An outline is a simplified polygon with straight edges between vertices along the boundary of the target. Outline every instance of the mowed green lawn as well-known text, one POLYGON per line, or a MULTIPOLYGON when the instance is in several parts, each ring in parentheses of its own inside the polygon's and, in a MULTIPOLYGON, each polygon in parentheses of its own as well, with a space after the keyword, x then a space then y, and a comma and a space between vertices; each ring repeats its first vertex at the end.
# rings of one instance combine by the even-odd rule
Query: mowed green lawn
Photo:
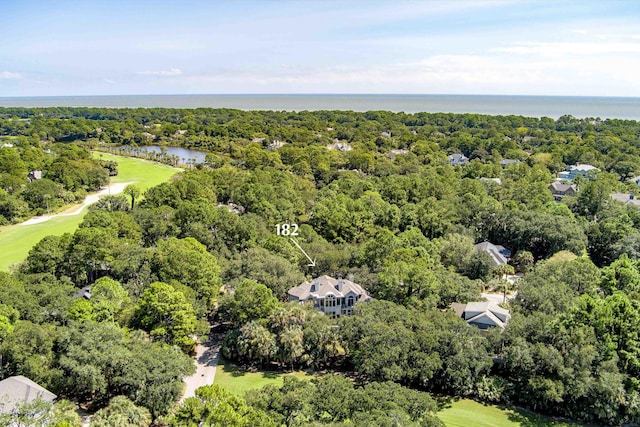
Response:
POLYGON ((134 182, 142 191, 167 181, 174 175, 183 170, 158 163, 136 158, 119 156, 107 153, 99 152, 93 152, 93 157, 98 159, 107 160, 112 160, 118 162, 118 175, 111 179, 111 183, 126 182, 134 182))
POLYGON ((501 408, 493 405, 486 405, 467 399, 460 399, 462 400, 453 401, 437 414, 447 427, 515 427, 519 426, 534 427, 574 427, 585 426, 581 424, 559 421, 549 418, 514 409, 501 408))
MULTIPOLYGON (((6 271, 11 266, 24 260, 32 247, 44 237, 48 235, 61 235, 68 232, 73 232, 82 221, 87 209, 86 207, 81 214, 54 218, 41 223, 23 226, 15 225, 0 227, 0 271, 6 271)), ((168 180, 181 170, 172 167, 140 159, 130 158, 103 153, 94 153, 94 157, 106 160, 114 160, 118 162, 119 175, 111 179, 111 183, 124 182, 133 182, 143 191, 168 180)))
MULTIPOLYGON (((492 405, 486 405, 467 399, 460 399, 447 404, 445 408, 438 412, 437 416, 444 422, 447 427, 576 427, 583 427, 587 425, 560 421, 515 409, 503 408, 492 405)), ((214 383, 221 386, 236 395, 242 396, 249 390, 258 389, 270 384, 281 386, 285 376, 293 376, 297 378, 311 380, 315 376, 302 371, 297 371, 289 373, 266 371, 251 372, 243 371, 221 357, 217 366, 214 383)))
POLYGON ((293 376, 302 379, 311 380, 314 376, 303 371, 296 371, 289 373, 267 371, 249 372, 240 370, 221 357, 217 366, 214 383, 221 386, 230 392, 239 396, 243 396, 247 391, 261 388, 266 385, 271 384, 275 385, 279 387, 283 384, 285 376, 293 376))

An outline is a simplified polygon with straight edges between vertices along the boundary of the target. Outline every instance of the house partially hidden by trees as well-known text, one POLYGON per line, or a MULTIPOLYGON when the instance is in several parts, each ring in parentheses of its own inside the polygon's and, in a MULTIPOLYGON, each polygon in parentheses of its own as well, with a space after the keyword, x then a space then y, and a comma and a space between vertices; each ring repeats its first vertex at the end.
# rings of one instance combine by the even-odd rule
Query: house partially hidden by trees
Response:
POLYGON ((577 192, 577 186, 573 184, 567 184, 557 181, 549 185, 548 189, 550 190, 555 200, 560 200, 566 196, 574 196, 577 192))
POLYGON ((631 205, 640 207, 640 199, 636 198, 634 194, 622 193, 613 193, 609 196, 614 200, 620 202, 626 205, 631 205))
POLYGON ((0 413, 5 414, 11 414, 15 409, 21 405, 30 403, 37 399, 47 402, 53 402, 57 396, 31 380, 23 376, 13 376, 0 381, 0 413))
POLYGON ((371 298, 361 286, 349 280, 340 278, 336 279, 325 275, 314 279, 310 282, 306 281, 288 291, 289 300, 302 302, 313 301, 314 307, 320 310, 333 318, 337 318, 343 315, 347 315, 352 314, 354 305, 358 302, 365 301, 369 301, 371 298))
POLYGON ((491 258, 493 266, 504 265, 508 263, 508 260, 511 255, 511 251, 503 246, 494 244, 490 242, 487 241, 474 245, 474 249, 488 253, 491 258))
POLYGON ((500 161, 500 166, 503 168, 507 167, 508 165, 515 164, 519 164, 520 162, 519 160, 513 159, 504 159, 500 161))
POLYGON ((458 165, 460 166, 464 166, 469 162, 469 158, 464 155, 464 154, 459 153, 455 153, 448 156, 448 159, 451 166, 454 167, 458 165))
POLYGON ((451 307, 458 316, 465 320, 467 324, 472 325, 484 330, 493 327, 504 329, 511 316, 509 310, 504 309, 491 302, 470 302, 466 304, 456 303, 452 303, 451 307))
POLYGON ((565 171, 559 173, 558 175, 559 179, 563 180, 572 181, 579 175, 586 178, 591 174, 598 171, 598 170, 595 166, 587 164, 577 164, 568 167, 565 171))

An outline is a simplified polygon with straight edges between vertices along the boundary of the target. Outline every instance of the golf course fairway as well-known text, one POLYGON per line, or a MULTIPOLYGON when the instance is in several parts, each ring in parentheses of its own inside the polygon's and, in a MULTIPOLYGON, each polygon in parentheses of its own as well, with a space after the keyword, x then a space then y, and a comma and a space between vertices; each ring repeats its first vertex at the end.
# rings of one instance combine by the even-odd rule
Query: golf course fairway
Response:
MULTIPOLYGON (((80 224, 88 209, 84 207, 78 214, 72 215, 56 216, 43 222, 26 225, 18 224, 0 227, 0 271, 7 271, 11 266, 24 260, 32 247, 47 235, 61 235, 68 232, 73 232, 80 224)), ((118 175, 112 178, 110 184, 125 183, 132 183, 136 185, 143 191, 168 180, 182 169, 180 169, 141 159, 119 156, 100 152, 93 152, 94 157, 106 160, 113 160, 118 162, 118 175)), ((66 206, 63 211, 75 210, 73 206, 66 206)))

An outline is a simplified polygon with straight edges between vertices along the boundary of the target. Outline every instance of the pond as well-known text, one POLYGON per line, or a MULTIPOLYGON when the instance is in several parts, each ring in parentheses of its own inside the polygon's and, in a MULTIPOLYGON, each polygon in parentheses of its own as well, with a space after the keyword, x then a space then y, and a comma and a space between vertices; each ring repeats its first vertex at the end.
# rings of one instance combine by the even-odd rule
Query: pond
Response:
POLYGON ((108 150, 125 155, 128 153, 137 156, 146 157, 152 159, 157 156, 160 159, 166 159, 173 158, 177 160, 177 163, 183 164, 196 163, 204 163, 205 157, 207 153, 202 151, 170 146, 160 146, 154 145, 133 147, 124 145, 126 146, 112 147, 108 150))

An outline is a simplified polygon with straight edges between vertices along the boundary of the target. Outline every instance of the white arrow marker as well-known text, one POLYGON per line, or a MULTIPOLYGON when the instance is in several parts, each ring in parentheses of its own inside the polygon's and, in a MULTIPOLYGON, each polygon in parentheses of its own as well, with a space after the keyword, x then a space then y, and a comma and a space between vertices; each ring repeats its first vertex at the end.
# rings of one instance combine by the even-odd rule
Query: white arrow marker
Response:
POLYGON ((312 259, 302 248, 295 239, 291 238, 289 239, 294 243, 296 247, 302 251, 302 252, 310 262, 311 263, 307 266, 314 267, 316 266, 315 259, 312 259))

